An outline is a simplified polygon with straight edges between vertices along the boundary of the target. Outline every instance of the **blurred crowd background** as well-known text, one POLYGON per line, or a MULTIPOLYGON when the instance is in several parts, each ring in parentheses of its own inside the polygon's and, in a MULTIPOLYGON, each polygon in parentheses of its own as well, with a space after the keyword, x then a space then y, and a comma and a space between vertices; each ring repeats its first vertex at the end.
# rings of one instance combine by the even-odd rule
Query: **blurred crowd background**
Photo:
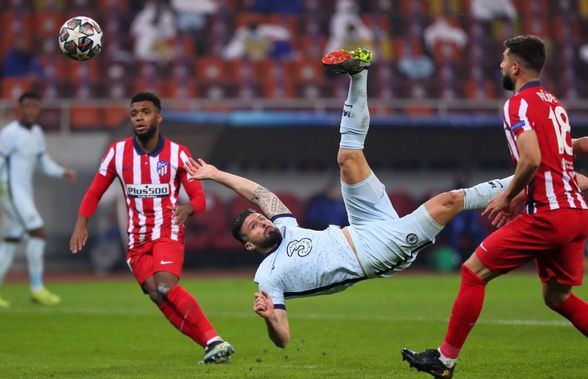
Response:
MULTIPOLYGON (((322 228, 329 224, 345 225, 346 217, 341 198, 335 160, 341 106, 347 92, 348 78, 332 76, 324 70, 319 60, 328 50, 368 47, 375 52, 375 62, 370 69, 368 87, 373 124, 365 150, 372 165, 387 186, 391 199, 401 215, 408 213, 430 196, 440 191, 510 174, 513 170, 501 128, 500 109, 508 94, 502 90, 499 67, 504 40, 518 34, 537 34, 547 42, 548 56, 542 83, 564 102, 572 120, 574 137, 586 134, 588 119, 588 0, 193 0, 2 0, 0 11, 0 118, 3 126, 12 119, 16 96, 31 88, 43 94, 45 108, 39 123, 45 127, 49 152, 59 163, 77 168, 81 180, 73 187, 41 177, 37 178, 37 200, 50 234, 47 265, 49 269, 93 270, 102 273, 124 268, 123 252, 124 238, 120 231, 125 212, 116 187, 109 191, 92 225, 93 233, 85 257, 70 257, 66 246, 80 200, 108 143, 129 135, 128 100, 135 91, 151 90, 163 99, 165 135, 187 145, 194 155, 258 181, 277 192, 306 227, 322 228), (105 32, 102 54, 89 62, 75 62, 62 55, 57 44, 58 30, 66 19, 81 14, 95 19, 105 32)), ((217 186, 205 184, 209 208, 205 214, 191 220, 187 235, 187 268, 238 268, 256 263, 261 259, 244 253, 228 233, 229 218, 245 203, 217 186)), ((477 213, 464 213, 443 232, 437 245, 416 264, 440 270, 453 270, 492 229, 477 213)), ((576 165, 580 172, 587 164, 580 156, 576 165)))

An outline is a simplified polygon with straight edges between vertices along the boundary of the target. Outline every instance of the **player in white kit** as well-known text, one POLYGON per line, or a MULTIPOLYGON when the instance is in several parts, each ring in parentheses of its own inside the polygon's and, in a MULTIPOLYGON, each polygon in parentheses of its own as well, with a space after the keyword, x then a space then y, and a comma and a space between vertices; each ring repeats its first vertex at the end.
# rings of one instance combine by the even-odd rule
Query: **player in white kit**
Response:
MULTIPOLYGON (((35 206, 33 192, 33 175, 37 163, 47 176, 64 177, 68 182, 74 182, 76 177, 75 171, 63 168, 52 160, 46 150, 43 130, 36 122, 40 112, 41 96, 33 92, 25 92, 18 99, 18 119, 10 123, 0 131, 0 209, 2 213, 3 235, 4 240, 0 245, 0 286, 12 263, 14 254, 21 239, 26 238, 26 252, 31 289, 31 299, 38 304, 53 305, 60 302, 60 298, 46 289, 43 284, 43 257, 46 235, 42 219, 35 206)), ((0 297, 0 307, 8 307, 10 303, 0 297)))
POLYGON ((244 244, 245 249, 267 255, 254 276, 260 291, 255 294, 254 311, 266 321, 269 337, 278 347, 286 347, 291 335, 284 301, 289 298, 337 292, 359 281, 371 278, 389 276, 410 266, 422 248, 434 242, 435 237, 450 220, 463 210, 484 208, 490 199, 508 185, 510 178, 482 183, 470 188, 451 191, 437 195, 407 216, 400 218, 390 202, 384 186, 370 169, 363 153, 363 146, 369 125, 369 113, 367 105, 367 71, 373 54, 364 48, 348 52, 340 51, 331 53, 322 59, 324 64, 339 73, 350 73, 351 81, 348 97, 345 102, 340 128, 341 138, 337 159, 340 169, 341 188, 351 226, 342 229, 334 226, 318 231, 301 228, 286 206, 271 191, 244 178, 221 171, 201 160, 193 161, 189 171, 193 177, 202 180, 210 179, 224 185, 260 207, 264 215, 251 210, 244 210, 235 219, 232 230, 234 236, 244 244))

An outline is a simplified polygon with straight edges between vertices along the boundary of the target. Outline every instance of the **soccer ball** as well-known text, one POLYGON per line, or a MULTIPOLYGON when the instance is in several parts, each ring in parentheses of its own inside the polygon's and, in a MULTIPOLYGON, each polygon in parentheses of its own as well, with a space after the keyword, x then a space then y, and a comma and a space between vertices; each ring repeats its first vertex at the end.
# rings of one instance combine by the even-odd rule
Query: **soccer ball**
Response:
POLYGON ((60 29, 58 41, 61 51, 66 55, 74 60, 81 61, 92 59, 99 54, 102 48, 102 44, 103 34, 102 30, 96 21, 88 17, 82 16, 77 16, 66 21, 60 29))

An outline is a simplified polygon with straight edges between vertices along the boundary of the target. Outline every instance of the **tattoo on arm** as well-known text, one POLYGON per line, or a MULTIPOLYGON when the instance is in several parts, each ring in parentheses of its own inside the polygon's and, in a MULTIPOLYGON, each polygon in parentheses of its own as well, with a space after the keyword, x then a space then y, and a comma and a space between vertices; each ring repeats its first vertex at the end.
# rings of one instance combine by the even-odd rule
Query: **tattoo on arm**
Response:
POLYGON ((251 201, 259 206, 263 212, 267 217, 271 217, 278 214, 290 213, 290 211, 280 200, 276 195, 268 190, 262 186, 258 186, 254 191, 251 199, 249 200, 251 201))

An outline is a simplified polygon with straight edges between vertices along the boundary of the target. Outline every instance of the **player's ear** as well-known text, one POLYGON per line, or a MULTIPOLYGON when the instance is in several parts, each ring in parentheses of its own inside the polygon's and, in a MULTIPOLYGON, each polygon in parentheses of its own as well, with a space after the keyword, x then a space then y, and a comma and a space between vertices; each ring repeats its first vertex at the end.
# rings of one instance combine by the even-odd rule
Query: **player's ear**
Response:
POLYGON ((245 249, 248 251, 253 251, 255 249, 255 245, 249 241, 247 241, 244 245, 245 249))
POLYGON ((162 111, 158 112, 156 116, 157 120, 157 123, 161 123, 163 119, 163 116, 161 112, 162 111))

